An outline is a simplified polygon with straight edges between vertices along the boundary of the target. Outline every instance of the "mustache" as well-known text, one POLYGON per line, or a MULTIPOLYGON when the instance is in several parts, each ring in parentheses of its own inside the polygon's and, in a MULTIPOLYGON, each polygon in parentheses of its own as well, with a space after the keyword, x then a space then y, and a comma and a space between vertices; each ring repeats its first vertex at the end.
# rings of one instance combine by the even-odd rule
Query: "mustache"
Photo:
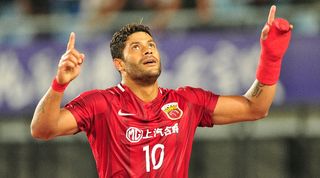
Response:
POLYGON ((159 58, 158 60, 155 56, 151 55, 146 55, 148 56, 144 56, 141 60, 140 63, 142 64, 155 63, 159 62, 159 58))

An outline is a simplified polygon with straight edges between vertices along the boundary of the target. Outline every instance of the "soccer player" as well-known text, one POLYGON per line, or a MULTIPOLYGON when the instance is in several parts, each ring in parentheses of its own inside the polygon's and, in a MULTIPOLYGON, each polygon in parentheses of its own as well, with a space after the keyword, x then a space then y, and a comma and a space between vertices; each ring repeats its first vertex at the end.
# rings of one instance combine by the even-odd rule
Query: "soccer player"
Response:
POLYGON ((256 75, 257 79, 244 96, 220 96, 200 88, 182 87, 175 90, 158 87, 157 80, 161 72, 161 63, 159 51, 148 27, 141 24, 132 24, 124 26, 121 30, 115 33, 110 44, 111 52, 115 68, 120 72, 122 79, 118 85, 104 90, 92 90, 83 93, 62 108, 60 106, 64 91, 69 83, 77 77, 85 59, 85 55, 75 48, 75 34, 71 33, 66 51, 61 57, 55 77, 50 88, 40 101, 35 110, 31 125, 31 133, 33 137, 47 140, 58 136, 75 134, 81 131, 85 131, 96 162, 99 178, 114 177, 175 177, 184 178, 188 177, 188 170, 194 134, 198 126, 207 127, 244 121, 254 121, 266 116, 275 94, 277 81, 279 77, 282 58, 289 44, 292 26, 285 19, 275 18, 276 7, 272 6, 270 10, 268 20, 261 33, 261 53, 260 60, 256 75))

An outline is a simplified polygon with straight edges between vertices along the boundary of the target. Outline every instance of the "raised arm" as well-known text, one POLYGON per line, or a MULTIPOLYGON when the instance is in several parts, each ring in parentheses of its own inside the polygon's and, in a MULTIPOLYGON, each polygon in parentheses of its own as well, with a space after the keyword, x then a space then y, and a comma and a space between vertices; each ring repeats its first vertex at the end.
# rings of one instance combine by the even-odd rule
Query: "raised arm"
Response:
POLYGON ((220 96, 219 98, 212 118, 215 124, 219 125, 222 124, 226 124, 244 121, 256 120, 267 116, 271 104, 275 95, 277 82, 279 78, 282 58, 288 47, 291 35, 291 30, 293 26, 283 19, 275 19, 276 6, 272 6, 270 10, 267 22, 262 31, 260 40, 261 46, 261 54, 259 64, 256 75, 257 79, 246 93, 244 96, 220 96))
POLYGON ((72 114, 66 109, 60 108, 61 102, 63 98, 63 93, 68 84, 79 75, 81 67, 85 57, 83 53, 81 53, 75 49, 75 33, 71 32, 66 52, 62 56, 59 62, 57 74, 51 86, 46 93, 39 102, 35 110, 31 124, 31 133, 34 138, 43 139, 47 140, 61 135, 68 135, 76 133, 78 129, 76 121, 72 114))

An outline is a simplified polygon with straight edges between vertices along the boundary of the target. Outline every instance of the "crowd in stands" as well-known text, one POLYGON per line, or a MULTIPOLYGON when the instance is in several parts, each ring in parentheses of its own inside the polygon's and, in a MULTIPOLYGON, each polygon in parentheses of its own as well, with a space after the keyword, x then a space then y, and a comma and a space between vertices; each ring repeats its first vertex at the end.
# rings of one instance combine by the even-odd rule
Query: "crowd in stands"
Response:
MULTIPOLYGON (((95 26, 102 25, 105 27, 112 23, 115 15, 122 12, 139 11, 152 11, 152 20, 149 20, 149 25, 156 30, 165 30, 179 10, 192 10, 197 18, 197 25, 201 27, 205 27, 214 21, 216 11, 221 5, 230 7, 238 5, 247 6, 255 6, 259 7, 264 6, 269 6, 272 4, 299 4, 316 2, 318 0, 282 0, 280 1, 272 0, 197 0, 0 0, 0 21, 2 17, 18 15, 23 16, 37 16, 53 14, 68 14, 83 18, 83 23, 88 25, 89 28, 95 28, 95 26), (104 19, 103 23, 100 22, 104 19)), ((41 38, 51 36, 47 33, 39 34, 36 35, 41 38)), ((303 17, 307 23, 312 24, 313 19, 303 17)), ((51 28, 49 23, 47 28, 51 28)), ((319 30, 317 26, 315 31, 319 30)), ((301 14, 305 16, 307 14, 301 14)))

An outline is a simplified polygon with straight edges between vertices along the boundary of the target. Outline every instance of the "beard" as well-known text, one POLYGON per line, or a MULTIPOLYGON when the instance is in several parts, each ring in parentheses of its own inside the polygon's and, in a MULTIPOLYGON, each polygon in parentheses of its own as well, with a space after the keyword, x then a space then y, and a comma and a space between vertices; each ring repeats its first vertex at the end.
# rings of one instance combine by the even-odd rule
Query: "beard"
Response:
POLYGON ((141 85, 143 85, 145 86, 154 84, 157 80, 161 73, 161 62, 159 62, 157 66, 149 67, 147 67, 140 63, 139 64, 127 63, 126 72, 128 77, 130 78, 134 81, 141 85))

